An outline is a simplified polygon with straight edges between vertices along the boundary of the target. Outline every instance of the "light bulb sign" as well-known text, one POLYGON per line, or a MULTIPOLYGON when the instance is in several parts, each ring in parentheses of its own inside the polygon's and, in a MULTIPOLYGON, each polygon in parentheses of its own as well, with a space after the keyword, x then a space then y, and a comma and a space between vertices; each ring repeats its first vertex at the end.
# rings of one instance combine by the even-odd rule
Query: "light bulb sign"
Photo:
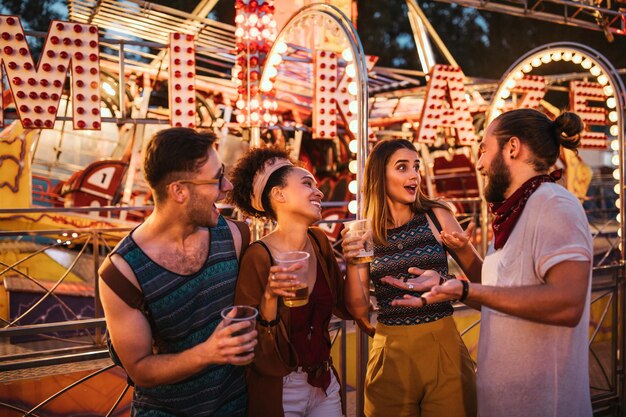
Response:
MULTIPOLYGON (((50 129, 54 126, 68 73, 71 73, 71 94, 73 129, 78 130, 101 130, 101 98, 98 26, 53 20, 50 24, 39 63, 35 64, 19 17, 10 15, 0 15, 0 69, 6 77, 17 114, 24 128, 50 129)), ((195 48, 193 35, 172 32, 170 36, 170 69, 169 73, 171 126, 196 127, 195 97, 195 48)), ((5 125, 4 115, 5 103, 0 95, 0 127, 5 125)))

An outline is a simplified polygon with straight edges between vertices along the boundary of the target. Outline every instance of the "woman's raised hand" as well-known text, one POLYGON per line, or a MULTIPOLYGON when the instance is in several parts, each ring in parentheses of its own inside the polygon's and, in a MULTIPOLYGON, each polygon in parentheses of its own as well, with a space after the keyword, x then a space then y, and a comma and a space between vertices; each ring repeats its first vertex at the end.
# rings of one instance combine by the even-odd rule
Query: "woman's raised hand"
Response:
POLYGON ((343 255, 347 263, 349 264, 353 263, 354 258, 355 258, 359 255, 360 251, 364 249, 364 236, 349 236, 349 227, 344 227, 341 232, 342 240, 342 249, 343 255))
POLYGON ((446 247, 454 251, 463 250, 468 244, 473 234, 475 228, 475 224, 472 220, 464 232, 455 232, 449 233, 441 230, 440 234, 441 238, 446 247))

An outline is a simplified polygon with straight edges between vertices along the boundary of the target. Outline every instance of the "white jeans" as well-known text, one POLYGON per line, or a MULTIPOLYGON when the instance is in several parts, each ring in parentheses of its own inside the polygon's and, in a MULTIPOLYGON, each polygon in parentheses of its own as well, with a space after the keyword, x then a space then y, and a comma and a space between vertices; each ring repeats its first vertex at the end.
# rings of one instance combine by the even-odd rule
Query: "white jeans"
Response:
POLYGON ((340 390, 340 386, 334 374, 331 369, 331 379, 330 384, 326 391, 327 396, 321 388, 311 386, 307 382, 307 372, 292 372, 283 378, 283 408, 285 417, 343 417, 341 406, 340 390))

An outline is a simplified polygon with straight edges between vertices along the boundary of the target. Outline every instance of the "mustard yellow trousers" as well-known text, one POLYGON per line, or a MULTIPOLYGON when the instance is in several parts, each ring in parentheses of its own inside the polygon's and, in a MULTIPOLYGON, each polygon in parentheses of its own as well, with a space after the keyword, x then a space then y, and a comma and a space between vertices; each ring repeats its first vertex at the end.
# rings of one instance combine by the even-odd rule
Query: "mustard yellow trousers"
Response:
POLYGON ((372 417, 473 417, 477 414, 475 373, 471 359, 451 316, 433 322, 416 325, 388 326, 378 322, 367 368, 365 394, 365 416, 372 417))

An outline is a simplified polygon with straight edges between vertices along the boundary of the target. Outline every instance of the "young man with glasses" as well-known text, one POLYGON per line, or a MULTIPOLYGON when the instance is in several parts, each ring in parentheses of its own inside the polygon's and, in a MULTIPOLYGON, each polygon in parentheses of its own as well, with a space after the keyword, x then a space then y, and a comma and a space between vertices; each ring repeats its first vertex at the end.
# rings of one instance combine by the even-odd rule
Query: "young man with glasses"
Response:
POLYGON ((105 267, 101 268, 100 293, 111 341, 117 355, 135 386, 131 415, 215 415, 244 416, 247 396, 242 365, 251 362, 256 341, 256 331, 233 336, 249 324, 241 323, 227 326, 222 322, 220 313, 223 308, 232 305, 242 243, 248 236, 243 237, 238 226, 220 215, 215 203, 223 198, 233 185, 224 175, 224 167, 214 147, 215 135, 184 128, 172 128, 159 131, 147 146, 144 161, 144 176, 154 195, 155 205, 153 213, 118 244, 105 267), (129 305, 123 291, 116 291, 117 283, 108 279, 111 264, 137 290, 142 301, 140 308, 129 305))

